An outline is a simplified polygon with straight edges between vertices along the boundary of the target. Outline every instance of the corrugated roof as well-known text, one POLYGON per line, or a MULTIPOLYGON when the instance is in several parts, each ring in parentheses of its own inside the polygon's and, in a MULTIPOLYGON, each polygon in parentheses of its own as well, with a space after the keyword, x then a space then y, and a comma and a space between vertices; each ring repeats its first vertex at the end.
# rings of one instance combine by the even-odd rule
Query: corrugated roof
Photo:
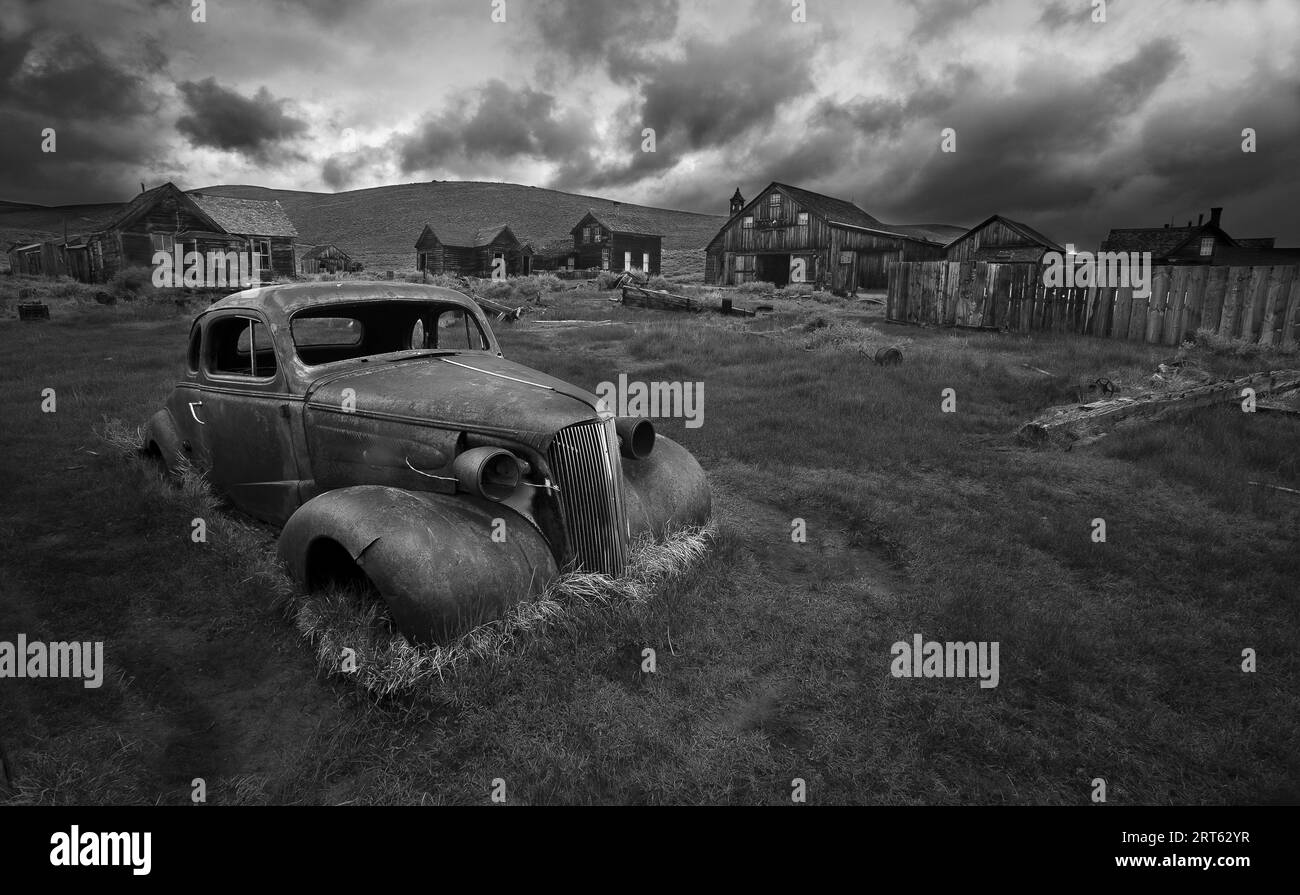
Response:
POLYGON ((188 193, 189 197, 210 217, 227 232, 247 236, 267 236, 296 237, 298 233, 279 202, 274 202, 206 195, 201 193, 188 193))

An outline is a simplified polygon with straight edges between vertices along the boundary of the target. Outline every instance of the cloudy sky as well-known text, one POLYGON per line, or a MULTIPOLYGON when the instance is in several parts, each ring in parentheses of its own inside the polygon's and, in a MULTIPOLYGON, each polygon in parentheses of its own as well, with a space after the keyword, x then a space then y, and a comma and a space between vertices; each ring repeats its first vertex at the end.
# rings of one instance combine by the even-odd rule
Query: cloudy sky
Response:
POLYGON ((667 207, 721 214, 737 185, 747 197, 773 179, 848 198, 885 221, 971 224, 997 212, 1038 225, 1060 241, 1092 246, 1110 226, 1180 225, 1212 205, 1225 205, 1224 228, 1238 236, 1277 235, 1279 246, 1300 244, 1300 2, 1288 0, 1109 0, 1104 23, 1093 22, 1095 0, 806 0, 806 22, 794 22, 792 0, 206 0, 206 22, 194 22, 193 0, 0 0, 0 199, 48 204, 120 200, 170 178, 186 189, 222 182, 330 192, 430 179, 513 181, 667 207), (41 153, 41 130, 56 130, 57 153, 41 153), (1242 129, 1256 129, 1257 152, 1242 152, 1242 129), (939 151, 944 128, 956 131, 956 153, 939 151), (642 129, 656 131, 656 152, 642 152, 642 129))

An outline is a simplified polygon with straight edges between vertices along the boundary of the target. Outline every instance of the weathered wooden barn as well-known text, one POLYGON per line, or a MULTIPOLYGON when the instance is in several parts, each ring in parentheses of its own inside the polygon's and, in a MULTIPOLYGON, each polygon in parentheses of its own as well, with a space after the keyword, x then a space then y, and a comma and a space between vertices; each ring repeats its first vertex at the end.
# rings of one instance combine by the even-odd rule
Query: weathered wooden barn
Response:
POLYGON ((355 272, 363 269, 363 265, 332 243, 316 245, 295 244, 295 252, 298 262, 298 273, 303 276, 312 276, 322 273, 333 274, 343 272, 355 272))
POLYGON ((490 277, 497 258, 505 259, 506 275, 519 275, 526 272, 527 260, 523 245, 507 225, 499 224, 468 231, 442 226, 436 233, 430 224, 426 224, 415 244, 418 270, 434 273, 460 274, 465 276, 490 277))
POLYGON ((634 270, 651 275, 660 274, 662 253, 662 235, 653 221, 645 216, 616 207, 598 212, 589 210, 572 229, 575 264, 578 268, 596 268, 615 271, 634 270))
POLYGON ((1042 263, 1044 254, 1050 251, 1065 254, 1065 248, 1030 226, 999 215, 993 215, 950 243, 945 250, 945 258, 950 261, 977 261, 1007 263, 1042 263))
POLYGON ((794 278, 838 291, 886 288, 889 262, 944 259, 944 247, 965 229, 948 225, 892 225, 881 222, 852 203, 774 181, 753 200, 745 203, 738 190, 731 200, 732 215, 706 247, 705 282, 717 285, 734 285, 763 280, 783 287, 794 278))

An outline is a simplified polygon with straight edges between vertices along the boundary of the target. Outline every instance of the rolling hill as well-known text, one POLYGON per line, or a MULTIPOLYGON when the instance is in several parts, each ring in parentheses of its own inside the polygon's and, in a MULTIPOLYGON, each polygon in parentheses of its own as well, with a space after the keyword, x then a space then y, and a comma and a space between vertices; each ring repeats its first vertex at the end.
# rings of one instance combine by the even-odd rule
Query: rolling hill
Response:
MULTIPOLYGON (((369 270, 413 268, 415 261, 414 244, 425 223, 464 230, 504 222, 525 242, 565 237, 586 211, 610 209, 619 204, 611 200, 509 183, 436 181, 378 187, 331 194, 269 189, 255 186, 221 185, 197 190, 210 195, 279 201, 296 226, 304 243, 332 242, 364 262, 369 270)), ((702 277, 704 256, 703 248, 725 221, 725 216, 700 214, 621 203, 624 210, 641 214, 657 222, 664 237, 665 271, 688 264, 702 277)))
MULTIPOLYGON (((414 244, 424 224, 465 229, 506 222, 521 240, 534 242, 565 237, 586 211, 608 209, 620 204, 612 200, 516 184, 463 181, 435 181, 386 186, 335 193, 322 193, 274 189, 248 185, 216 185, 193 191, 218 196, 279 201, 296 226, 302 243, 332 242, 365 264, 368 270, 409 269, 415 266, 414 244)), ((725 221, 725 216, 700 214, 622 203, 623 209, 644 215, 657 223, 663 235, 664 273, 703 276, 704 247, 725 221)), ((107 219, 120 205, 92 205, 47 207, 0 203, 0 240, 8 243, 60 237, 66 221, 69 234, 83 233, 107 219)))

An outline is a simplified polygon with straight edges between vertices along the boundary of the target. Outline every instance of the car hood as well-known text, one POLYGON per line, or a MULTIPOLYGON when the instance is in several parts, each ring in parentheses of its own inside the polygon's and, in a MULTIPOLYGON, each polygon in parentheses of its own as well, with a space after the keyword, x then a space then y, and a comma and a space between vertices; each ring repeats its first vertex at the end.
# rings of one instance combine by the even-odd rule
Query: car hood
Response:
POLYGON ((320 377, 307 391, 307 403, 312 409, 354 413, 359 416, 400 420, 518 439, 544 450, 552 434, 566 426, 599 418, 596 396, 556 378, 493 355, 468 353, 462 354, 375 360, 320 377))

